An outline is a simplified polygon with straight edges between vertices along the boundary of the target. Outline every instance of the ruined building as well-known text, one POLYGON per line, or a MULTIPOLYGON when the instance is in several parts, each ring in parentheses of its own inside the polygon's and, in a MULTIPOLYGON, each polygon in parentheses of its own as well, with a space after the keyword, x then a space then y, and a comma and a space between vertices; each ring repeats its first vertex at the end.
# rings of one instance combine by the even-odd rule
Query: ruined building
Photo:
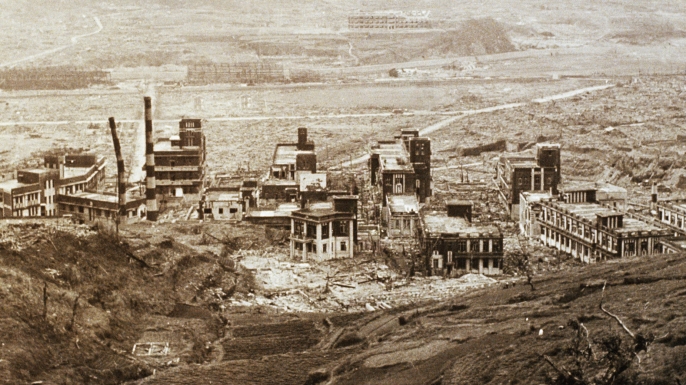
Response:
POLYGON ((298 127, 298 139, 297 143, 279 143, 276 145, 270 170, 270 179, 277 179, 298 181, 298 176, 299 172, 316 173, 317 169, 315 147, 313 141, 308 141, 307 132, 307 128, 303 127, 298 127))
POLYGON ((653 205, 657 215, 657 219, 661 227, 669 230, 677 235, 686 236, 686 200, 668 200, 658 201, 656 200, 653 205))
POLYGON ((546 245, 573 256, 583 262, 590 263, 602 260, 634 256, 644 256, 662 252, 661 240, 665 237, 670 235, 669 231, 661 229, 651 224, 614 209, 613 205, 600 203, 589 195, 583 200, 570 200, 568 195, 561 200, 552 199, 540 201, 541 214, 538 222, 541 227, 540 234, 540 240, 546 245))
POLYGON ((386 204, 382 211, 382 223, 385 224, 386 233, 389 238, 403 238, 401 237, 414 238, 417 234, 417 229, 419 222, 419 203, 415 195, 388 195, 386 204))
POLYGON ((291 258, 297 258, 304 261, 311 260, 320 261, 338 258, 352 258, 357 242, 357 196, 334 196, 332 202, 317 202, 290 213, 291 225, 290 252, 291 258))
POLYGON ((469 273, 476 273, 488 275, 500 274, 502 270, 503 252, 503 234, 495 225, 472 223, 472 202, 453 201, 446 203, 447 212, 440 212, 422 213, 420 240, 427 260, 428 270, 431 275, 440 275, 454 277, 469 273))
MULTIPOLYGON (((84 222, 96 221, 100 219, 115 219, 120 210, 117 194, 110 194, 90 192, 80 192, 70 195, 57 195, 57 201, 59 208, 60 215, 69 215, 78 220, 84 222)), ((128 196, 126 200, 125 207, 126 215, 122 218, 126 221, 143 218, 146 214, 145 196, 128 196)))
POLYGON ((601 182, 572 182, 558 185, 559 194, 554 196, 549 192, 520 192, 519 216, 520 228, 521 233, 531 238, 538 238, 541 234, 541 227, 538 223, 542 212, 541 201, 548 201, 552 198, 558 198, 563 201, 569 203, 594 202, 605 204, 621 211, 626 209, 627 194, 627 190, 621 187, 601 182))
POLYGON ((59 156, 45 156, 44 161, 44 168, 37 168, 17 171, 16 177, 0 182, 0 217, 56 216, 61 214, 58 209, 57 200, 58 195, 69 195, 87 191, 95 191, 100 187, 105 176, 105 169, 106 161, 104 157, 91 154, 74 154, 59 156))
POLYGON ((387 195, 416 195, 420 203, 425 203, 432 195, 431 162, 431 143, 429 138, 420 137, 417 130, 405 130, 393 141, 381 141, 372 147, 372 151, 369 161, 369 165, 371 176, 371 184, 380 187, 382 205, 387 205, 387 195))
POLYGON ((179 134, 166 139, 161 139, 154 144, 154 175, 157 194, 177 197, 181 197, 185 194, 199 194, 203 187, 206 168, 206 143, 200 119, 182 119, 179 123, 179 134))
POLYGON ((501 156, 496 166, 496 181, 501 197, 505 202, 513 219, 518 219, 521 192, 532 191, 549 192, 554 195, 558 194, 558 185, 561 179, 560 144, 536 144, 535 154, 507 154, 501 156))
POLYGON ((429 17, 429 11, 413 11, 409 12, 391 11, 382 11, 378 12, 358 12, 348 16, 348 27, 351 29, 389 29, 387 30, 404 29, 431 28, 431 23, 429 17))
POLYGON ((308 139, 308 132, 306 127, 298 127, 298 139, 296 143, 278 143, 275 148, 269 174, 269 179, 262 184, 262 198, 268 200, 292 201, 297 199, 301 182, 305 175, 317 173, 317 162, 314 143, 308 139))

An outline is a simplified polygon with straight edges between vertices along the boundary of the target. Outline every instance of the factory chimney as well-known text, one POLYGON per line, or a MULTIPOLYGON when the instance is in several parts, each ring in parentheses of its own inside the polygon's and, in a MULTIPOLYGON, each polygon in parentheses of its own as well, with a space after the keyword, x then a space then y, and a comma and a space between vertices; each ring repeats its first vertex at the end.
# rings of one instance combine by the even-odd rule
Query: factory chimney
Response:
POLYGON ((109 124, 113 141, 117 164, 117 188, 119 212, 116 218, 117 232, 118 234, 118 226, 120 221, 120 217, 126 217, 126 191, 125 168, 121 150, 120 142, 116 130, 116 126, 114 117, 109 117, 109 124))
POLYGON ((147 220, 152 221, 157 221, 158 214, 158 210, 156 198, 155 163, 154 160, 154 144, 152 120, 152 116, 151 97, 144 97, 145 115, 145 127, 146 149, 146 194, 147 220))

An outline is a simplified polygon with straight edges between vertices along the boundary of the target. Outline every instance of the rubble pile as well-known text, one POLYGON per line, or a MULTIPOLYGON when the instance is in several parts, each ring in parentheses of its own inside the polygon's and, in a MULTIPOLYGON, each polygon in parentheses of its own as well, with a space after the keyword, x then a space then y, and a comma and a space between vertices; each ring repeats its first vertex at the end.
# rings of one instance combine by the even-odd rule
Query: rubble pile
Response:
POLYGON ((222 303, 225 309, 266 307, 278 312, 352 312, 382 310, 428 300, 441 300, 450 298, 456 294, 464 291, 494 286, 499 281, 479 274, 468 274, 458 279, 444 279, 440 277, 409 277, 401 275, 386 265, 375 261, 368 261, 359 263, 349 260, 340 260, 317 264, 289 261, 286 255, 266 253, 256 250, 241 250, 235 254, 240 266, 254 275, 256 281, 260 286, 260 290, 245 294, 237 293, 222 303))
POLYGON ((52 242, 52 239, 57 232, 70 234, 78 238, 84 238, 97 232, 91 226, 73 224, 70 219, 57 218, 55 219, 40 219, 16 220, 16 219, 0 221, 0 249, 20 251, 41 241, 52 242))

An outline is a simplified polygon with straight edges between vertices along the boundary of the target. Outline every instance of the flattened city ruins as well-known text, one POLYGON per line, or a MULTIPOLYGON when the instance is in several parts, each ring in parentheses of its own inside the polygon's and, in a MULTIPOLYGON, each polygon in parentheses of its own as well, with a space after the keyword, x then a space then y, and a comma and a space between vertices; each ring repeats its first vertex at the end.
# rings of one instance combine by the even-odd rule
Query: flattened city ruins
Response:
POLYGON ((517 2, 300 2, 205 2, 201 1, 35 2, 3 2, 0 79, 0 384, 90 385, 219 384, 548 384, 585 385, 686 383, 686 60, 686 3, 645 1, 517 2))

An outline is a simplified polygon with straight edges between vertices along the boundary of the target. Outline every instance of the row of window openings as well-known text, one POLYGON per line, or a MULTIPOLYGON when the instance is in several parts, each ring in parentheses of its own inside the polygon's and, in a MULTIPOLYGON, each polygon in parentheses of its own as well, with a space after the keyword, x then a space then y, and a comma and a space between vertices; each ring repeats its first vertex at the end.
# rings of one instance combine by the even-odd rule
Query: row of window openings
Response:
MULTIPOLYGON (((312 238, 316 238, 316 225, 306 225, 297 221, 295 224, 294 231, 295 234, 304 234, 308 237, 312 238), (302 230, 306 227, 306 231, 302 230)), ((346 221, 338 221, 339 233, 344 235, 348 235, 348 229, 349 223, 346 221)), ((321 224, 322 232, 322 238, 328 238, 329 234, 329 224, 321 224)))
MULTIPOLYGON (((229 214, 233 214, 238 212, 238 208, 229 208, 229 214)), ((205 214, 212 214, 212 209, 210 208, 205 208, 204 211, 205 214)), ((220 207, 220 208, 217 209, 219 215, 224 214, 224 208, 220 207)))
POLYGON ((660 210, 660 220, 664 221, 666 223, 674 225, 680 228, 682 228, 683 222, 683 218, 681 217, 676 214, 672 214, 668 211, 662 212, 664 211, 660 210))
MULTIPOLYGON (((531 184, 531 178, 526 178, 518 177, 517 179, 517 183, 519 186, 526 185, 528 185, 527 186, 531 184)), ((541 181, 540 176, 535 176, 534 179, 534 185, 536 186, 540 185, 541 181)), ((552 182, 552 177, 546 177, 545 180, 545 184, 549 186, 552 182)))
MULTIPOLYGON (((581 244, 557 233, 551 232, 551 235, 547 237, 555 242, 560 242, 563 247, 567 247, 573 250, 581 244)), ((624 240, 624 253, 636 253, 636 240, 624 240)), ((605 238, 609 241, 600 244, 616 252, 617 246, 617 241, 610 238, 605 238)), ((644 239, 640 241, 640 249, 641 253, 647 253, 649 249, 649 241, 644 239)), ((654 242, 653 247, 654 251, 660 251, 660 246, 659 242, 654 242)))
MULTIPOLYGON (((456 269, 467 269, 467 264, 468 258, 456 258, 456 269)), ((433 268, 438 269, 442 268, 442 261, 439 259, 433 259, 433 268)), ((482 269, 488 269, 490 259, 486 258, 487 259, 482 259, 482 269)), ((473 260, 470 266, 471 269, 478 269, 478 260, 473 260)), ((493 268, 499 268, 497 261, 497 259, 493 259, 493 268)), ((450 258, 447 263, 452 263, 452 258, 450 258)))
MULTIPOLYGON (((315 252, 315 247, 316 245, 311 243, 307 243, 306 246, 306 250, 308 253, 315 252)), ((341 241, 340 244, 340 251, 347 251, 347 242, 345 241, 341 241)), ((322 251, 323 253, 327 253, 328 247, 328 243, 327 245, 326 243, 322 245, 322 251)))
MULTIPOLYGON (((483 242, 483 251, 480 251, 480 242, 471 242, 470 244, 469 251, 472 253, 477 253, 481 252, 485 253, 492 252, 501 252, 501 246, 500 242, 493 242, 491 245, 491 249, 489 252, 489 242, 483 242)), ((467 252, 467 245, 466 241, 462 241, 456 243, 454 248, 456 253, 462 253, 467 252)), ((453 251, 447 251, 448 262, 452 260, 453 251)), ((439 254, 439 250, 434 250, 433 255, 439 254)))
POLYGON ((26 199, 26 202, 38 200, 40 196, 40 193, 32 193, 32 194, 21 196, 15 197, 14 202, 15 200, 15 204, 22 204, 26 199))

